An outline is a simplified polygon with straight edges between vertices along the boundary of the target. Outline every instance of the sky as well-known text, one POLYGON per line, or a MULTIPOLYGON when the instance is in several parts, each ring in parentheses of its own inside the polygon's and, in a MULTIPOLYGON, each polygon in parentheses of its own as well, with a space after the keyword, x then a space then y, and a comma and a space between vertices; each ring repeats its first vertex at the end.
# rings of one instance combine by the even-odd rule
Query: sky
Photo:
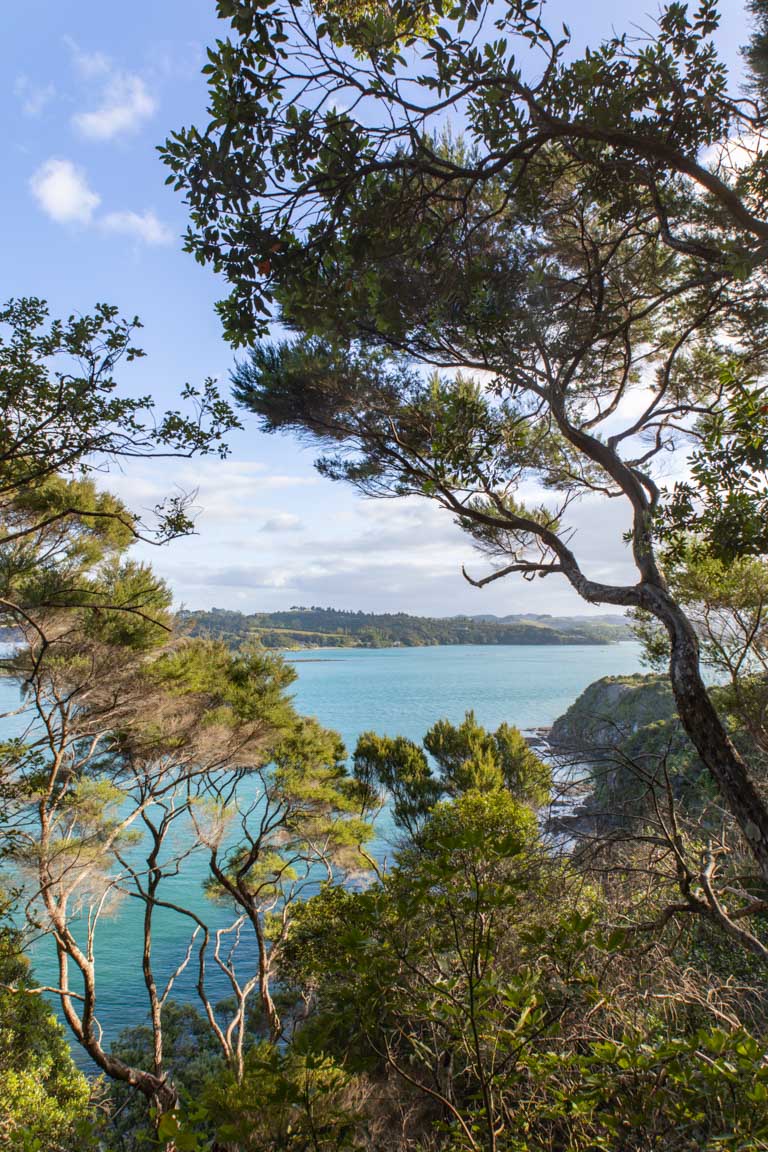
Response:
MULTIPOLYGON (((214 0, 134 0, 130 7, 96 0, 25 0, 24 5, 3 4, 0 19, 4 57, 0 119, 5 146, 0 219, 0 300, 32 294, 48 301, 53 316, 90 311, 96 302, 108 302, 144 322, 140 343, 148 357, 121 370, 120 388, 129 394, 151 392, 160 408, 173 405, 183 385, 215 376, 226 391, 235 356, 223 339, 213 303, 225 293, 214 275, 181 250, 186 211, 178 195, 164 185, 166 172, 155 149, 174 128, 205 121, 204 47, 227 30, 216 18, 214 0)), ((310 452, 288 437, 265 436, 245 413, 243 431, 231 434, 228 460, 140 461, 112 471, 103 481, 136 511, 146 512, 168 492, 194 492, 197 534, 158 549, 138 544, 136 552, 171 583, 177 603, 191 609, 218 607, 260 612, 313 604, 368 611, 401 611, 432 615, 537 612, 558 615, 594 612, 557 576, 528 583, 514 576, 478 591, 462 579, 462 563, 477 577, 490 570, 444 511, 417 499, 372 501, 316 475, 310 452)), ((577 551, 589 576, 600 581, 625 582, 634 578, 622 537, 627 518, 619 502, 588 498, 571 515, 577 551)), ((551 20, 567 19, 576 47, 640 20, 636 2, 551 0, 551 20)), ((723 0, 722 52, 735 68, 745 28, 742 0, 723 0)))

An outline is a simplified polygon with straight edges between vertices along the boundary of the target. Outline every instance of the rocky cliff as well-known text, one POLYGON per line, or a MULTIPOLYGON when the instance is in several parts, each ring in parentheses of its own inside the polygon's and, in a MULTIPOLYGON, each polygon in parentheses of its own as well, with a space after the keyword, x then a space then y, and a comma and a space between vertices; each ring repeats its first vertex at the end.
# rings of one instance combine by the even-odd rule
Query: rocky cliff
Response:
POLYGON ((669 681, 663 675, 639 675, 606 677, 591 684, 565 713, 555 721, 549 735, 551 750, 564 763, 579 763, 587 768, 590 791, 577 816, 579 822, 611 827, 625 826, 648 818, 654 812, 654 796, 664 804, 668 782, 675 797, 687 807, 700 807, 711 791, 708 777, 679 722, 669 681))
POLYGON ((550 732, 550 741, 553 747, 563 751, 589 754, 590 758, 602 750, 609 751, 621 746, 642 728, 660 721, 667 722, 675 716, 675 705, 668 679, 658 675, 636 675, 605 677, 591 684, 553 725, 550 732))

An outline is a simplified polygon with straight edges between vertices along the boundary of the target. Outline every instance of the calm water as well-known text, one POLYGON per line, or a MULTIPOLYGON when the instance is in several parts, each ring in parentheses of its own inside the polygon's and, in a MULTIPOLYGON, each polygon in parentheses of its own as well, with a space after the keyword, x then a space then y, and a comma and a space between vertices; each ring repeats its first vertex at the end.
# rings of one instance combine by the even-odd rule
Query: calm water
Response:
POLYGON ((367 650, 339 650, 296 654, 288 657, 300 676, 293 690, 298 708, 340 732, 351 749, 360 732, 370 728, 389 735, 401 734, 418 740, 438 718, 459 722, 471 707, 482 725, 496 728, 503 720, 525 729, 551 724, 591 682, 601 677, 641 671, 639 644, 629 642, 611 645, 562 647, 546 646, 456 646, 367 650))
MULTIPOLYGON (((459 722, 471 707, 482 725, 495 729, 503 720, 525 729, 551 724, 591 682, 603 676, 641 671, 639 644, 629 643, 601 646, 477 646, 305 652, 289 656, 299 676, 293 690, 298 710, 339 731, 351 750, 360 732, 368 729, 420 739, 437 719, 459 722)), ((126 899, 109 919, 101 920, 97 938, 99 1015, 107 1043, 123 1027, 143 1022, 147 1011, 140 966, 142 909, 138 901, 126 899)), ((201 893, 206 861, 191 856, 183 876, 169 883, 167 897, 196 908, 214 928, 230 922, 229 912, 211 905, 201 893)), ((189 938, 187 923, 172 912, 158 918, 153 944, 159 984, 163 982, 183 957, 189 938)), ((37 976, 46 983, 56 980, 49 947, 41 943, 33 954, 37 976)), ((177 999, 194 999, 194 972, 189 969, 174 986, 177 999)), ((0 709, 17 706, 17 689, 0 680, 0 709)), ((227 996, 224 981, 210 980, 215 996, 227 996)), ((18 729, 18 722, 7 720, 3 737, 18 729)))

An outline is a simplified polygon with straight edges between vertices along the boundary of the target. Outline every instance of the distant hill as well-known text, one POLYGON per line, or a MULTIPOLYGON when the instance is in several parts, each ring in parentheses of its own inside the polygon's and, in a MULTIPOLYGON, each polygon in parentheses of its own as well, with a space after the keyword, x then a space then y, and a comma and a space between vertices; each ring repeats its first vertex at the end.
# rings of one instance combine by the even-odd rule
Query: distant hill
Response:
MULTIPOLYGON (((617 614, 605 614, 598 617, 590 616, 555 617, 550 614, 528 614, 509 615, 501 617, 491 614, 477 614, 467 618, 476 621, 495 623, 499 624, 527 622, 529 621, 547 625, 561 630, 585 625, 614 625, 627 631, 627 621, 625 616, 617 614)), ((456 617, 460 619, 465 617, 456 617)))
POLYGON ((491 616, 459 616, 447 618, 416 617, 405 614, 375 614, 312 606, 292 608, 282 612, 245 614, 224 609, 179 613, 193 635, 221 638, 235 647, 250 639, 269 649, 332 647, 408 647, 471 644, 506 645, 549 644, 553 645, 604 644, 632 638, 628 626, 622 617, 566 617, 524 615, 499 618, 491 616))

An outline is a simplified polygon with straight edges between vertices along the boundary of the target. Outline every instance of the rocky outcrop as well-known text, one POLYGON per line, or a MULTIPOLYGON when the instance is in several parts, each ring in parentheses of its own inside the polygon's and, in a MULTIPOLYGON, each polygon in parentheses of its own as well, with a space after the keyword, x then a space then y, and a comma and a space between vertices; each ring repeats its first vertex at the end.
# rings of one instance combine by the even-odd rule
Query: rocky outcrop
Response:
POLYGON ((625 827, 645 818, 651 809, 654 791, 657 795, 669 785, 685 806, 700 807, 708 776, 681 726, 668 679, 660 675, 639 675, 606 677, 591 684, 552 727, 549 736, 552 753, 562 766, 579 764, 578 775, 590 790, 579 806, 560 820, 561 826, 595 830, 625 827))
POLYGON ((591 684, 565 713, 554 722, 549 735, 550 744, 558 752, 582 754, 591 759, 622 746, 639 731, 651 724, 670 721, 675 715, 675 705, 668 679, 662 676, 637 674, 627 676, 605 677, 591 684))

